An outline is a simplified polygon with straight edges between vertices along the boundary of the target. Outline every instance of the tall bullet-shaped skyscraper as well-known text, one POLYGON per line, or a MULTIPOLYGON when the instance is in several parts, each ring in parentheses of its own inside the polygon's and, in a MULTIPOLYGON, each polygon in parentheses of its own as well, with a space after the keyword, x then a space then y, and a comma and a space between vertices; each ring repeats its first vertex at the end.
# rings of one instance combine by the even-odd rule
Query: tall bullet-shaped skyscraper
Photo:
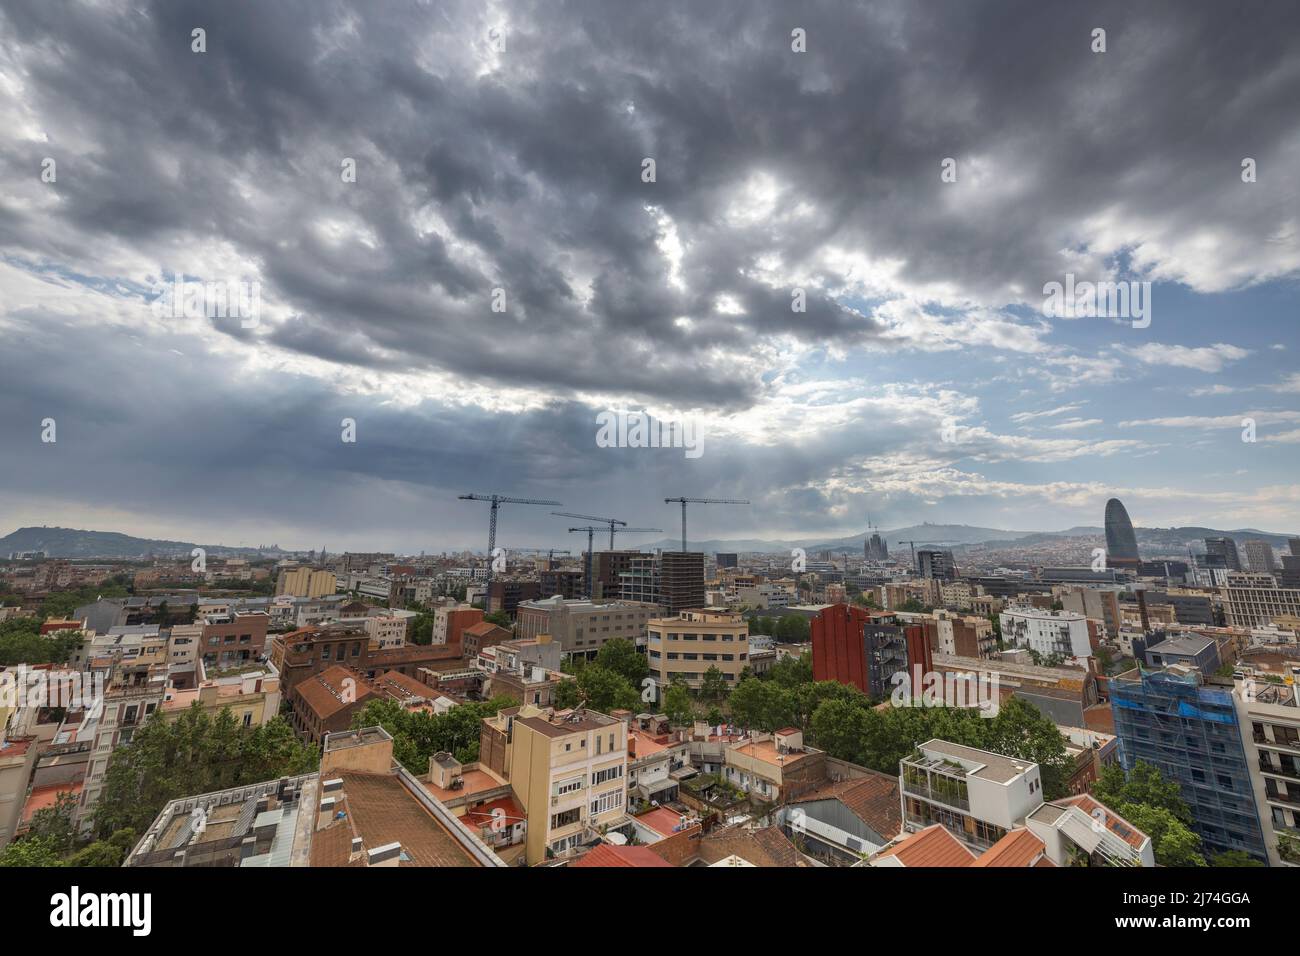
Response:
POLYGON ((1139 556, 1135 533, 1128 514, 1123 504, 1116 498, 1112 498, 1106 504, 1104 521, 1107 550, 1107 566, 1114 568, 1137 568, 1139 561, 1139 556))

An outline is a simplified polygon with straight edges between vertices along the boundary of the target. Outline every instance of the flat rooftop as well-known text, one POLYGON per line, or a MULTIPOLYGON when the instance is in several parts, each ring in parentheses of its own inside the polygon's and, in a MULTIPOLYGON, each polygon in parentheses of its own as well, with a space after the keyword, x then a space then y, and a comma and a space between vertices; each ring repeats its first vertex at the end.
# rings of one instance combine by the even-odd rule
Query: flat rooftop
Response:
POLYGON ((1015 779, 1033 766, 1032 762, 984 751, 937 739, 933 739, 919 745, 923 753, 952 758, 958 762, 963 762, 978 765, 973 769, 967 769, 966 776, 1003 784, 1015 779))

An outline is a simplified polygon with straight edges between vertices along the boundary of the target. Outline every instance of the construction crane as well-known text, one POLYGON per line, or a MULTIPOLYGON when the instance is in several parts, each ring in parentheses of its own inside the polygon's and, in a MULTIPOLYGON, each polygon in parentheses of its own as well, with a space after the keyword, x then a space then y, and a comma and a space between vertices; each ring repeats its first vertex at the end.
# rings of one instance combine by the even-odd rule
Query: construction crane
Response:
POLYGON ((607 524, 610 537, 610 549, 613 550, 614 546, 614 538, 616 526, 626 526, 628 522, 616 519, 572 513, 552 512, 553 515, 607 524))
MULTIPOLYGON (((571 533, 584 532, 588 533, 588 544, 584 569, 584 574, 587 596, 590 600, 592 593, 592 569, 594 534, 605 529, 601 527, 590 526, 572 527, 567 530, 571 533)), ((658 532, 662 529, 620 527, 617 531, 622 532, 638 533, 651 532, 658 532)))
POLYGON ((485 583, 483 607, 485 614, 489 608, 492 573, 492 562, 494 558, 498 510, 501 504, 545 505, 550 506, 562 506, 561 502, 549 500, 513 497, 494 494, 487 495, 472 493, 458 496, 459 500, 490 501, 490 519, 488 545, 488 571, 485 583))
POLYGON ((686 507, 687 503, 746 505, 752 504, 749 500, 689 497, 664 498, 664 503, 681 503, 682 525, 681 550, 684 554, 687 550, 687 536, 686 507))
POLYGON ((916 560, 916 555, 915 542, 910 540, 904 540, 896 542, 900 545, 905 543, 910 545, 911 549, 913 570, 918 570, 916 560))

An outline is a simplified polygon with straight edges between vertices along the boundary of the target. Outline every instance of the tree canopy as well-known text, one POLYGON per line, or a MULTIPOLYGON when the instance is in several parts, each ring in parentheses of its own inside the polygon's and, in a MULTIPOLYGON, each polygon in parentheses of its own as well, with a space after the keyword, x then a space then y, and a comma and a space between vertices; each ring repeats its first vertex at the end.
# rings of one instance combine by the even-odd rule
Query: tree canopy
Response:
POLYGON ((129 744, 118 748, 111 758, 99 803, 94 810, 94 831, 101 839, 127 827, 143 833, 169 800, 310 772, 319 764, 317 748, 302 743, 285 720, 277 716, 258 728, 243 728, 226 707, 214 718, 196 702, 176 719, 166 719, 157 711, 137 730, 129 744))
POLYGON ((482 718, 494 715, 503 708, 517 705, 517 701, 507 696, 498 696, 487 702, 471 702, 457 706, 442 714, 434 714, 427 711, 410 711, 393 700, 372 700, 353 716, 352 727, 382 726, 394 739, 394 758, 413 775, 425 775, 429 770, 429 758, 437 752, 450 752, 461 764, 478 761, 481 723, 482 718))

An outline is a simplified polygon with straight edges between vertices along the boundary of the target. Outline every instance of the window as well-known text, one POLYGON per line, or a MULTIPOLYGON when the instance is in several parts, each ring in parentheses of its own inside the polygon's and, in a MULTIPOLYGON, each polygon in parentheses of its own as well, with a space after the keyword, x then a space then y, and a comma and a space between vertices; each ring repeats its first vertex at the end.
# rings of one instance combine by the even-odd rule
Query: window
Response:
POLYGON ((579 822, 581 818, 581 808, 574 808, 551 816, 551 828, 556 829, 570 825, 579 822))
POLYGON ((590 811, 593 815, 602 813, 623 806, 624 789, 619 788, 600 795, 590 803, 590 811))
POLYGON ((623 772, 623 767, 621 764, 612 767, 597 771, 592 774, 591 786, 596 786, 613 779, 617 779, 621 777, 623 772))

